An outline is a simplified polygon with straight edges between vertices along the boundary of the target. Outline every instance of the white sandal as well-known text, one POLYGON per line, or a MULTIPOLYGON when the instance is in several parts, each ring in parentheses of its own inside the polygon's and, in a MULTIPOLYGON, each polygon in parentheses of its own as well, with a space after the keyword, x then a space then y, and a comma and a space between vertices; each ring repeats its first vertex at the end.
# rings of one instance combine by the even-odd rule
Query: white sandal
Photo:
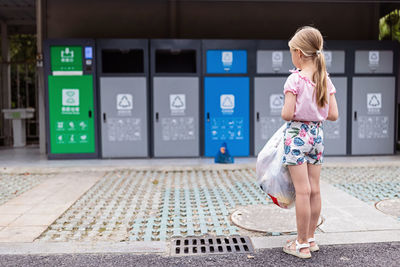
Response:
POLYGON ((312 246, 310 245, 310 251, 313 252, 319 251, 319 247, 317 243, 316 242, 315 238, 310 238, 307 240, 309 243, 313 242, 316 243, 312 246))
POLYGON ((304 259, 311 258, 311 254, 309 251, 308 253, 300 252, 301 249, 306 248, 310 248, 310 247, 309 243, 306 243, 302 244, 298 243, 297 239, 295 240, 296 248, 297 249, 293 250, 291 249, 292 243, 293 245, 294 240, 289 242, 283 247, 283 251, 288 254, 304 259))

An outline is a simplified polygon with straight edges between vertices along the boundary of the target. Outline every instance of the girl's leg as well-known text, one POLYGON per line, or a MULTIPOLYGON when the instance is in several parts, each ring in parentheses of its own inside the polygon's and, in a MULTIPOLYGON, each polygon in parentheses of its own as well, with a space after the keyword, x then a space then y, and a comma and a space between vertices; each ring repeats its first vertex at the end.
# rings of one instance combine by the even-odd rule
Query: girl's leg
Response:
MULTIPOLYGON (((305 164, 294 166, 288 166, 289 171, 295 188, 296 194, 296 199, 295 203, 296 211, 296 217, 298 237, 298 242, 302 244, 307 243, 309 227, 310 223, 310 216, 311 212, 310 207, 310 196, 311 190, 309 181, 308 176, 307 163, 303 163, 305 164)), ((310 249, 306 248, 300 252, 308 253, 310 249)))
MULTIPOLYGON (((318 165, 308 164, 308 174, 309 182, 311 187, 310 204, 311 214, 309 227, 308 232, 308 238, 310 238, 314 237, 314 235, 318 222, 320 215, 321 207, 320 184, 320 178, 321 166, 323 165, 318 165)), ((313 246, 314 244, 315 243, 310 244, 313 246)))

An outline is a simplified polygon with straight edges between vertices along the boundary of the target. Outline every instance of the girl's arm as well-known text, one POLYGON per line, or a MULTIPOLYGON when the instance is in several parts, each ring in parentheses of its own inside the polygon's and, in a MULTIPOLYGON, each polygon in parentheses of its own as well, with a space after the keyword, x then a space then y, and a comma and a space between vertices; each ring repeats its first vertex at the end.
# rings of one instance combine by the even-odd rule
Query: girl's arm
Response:
POLYGON ((284 105, 282 109, 281 115, 282 119, 286 121, 290 121, 293 119, 295 110, 296 102, 296 95, 290 92, 286 92, 285 95, 284 105))
POLYGON ((329 104, 329 108, 327 120, 334 121, 336 121, 338 118, 338 109, 336 100, 335 95, 336 94, 332 94, 330 95, 329 104))

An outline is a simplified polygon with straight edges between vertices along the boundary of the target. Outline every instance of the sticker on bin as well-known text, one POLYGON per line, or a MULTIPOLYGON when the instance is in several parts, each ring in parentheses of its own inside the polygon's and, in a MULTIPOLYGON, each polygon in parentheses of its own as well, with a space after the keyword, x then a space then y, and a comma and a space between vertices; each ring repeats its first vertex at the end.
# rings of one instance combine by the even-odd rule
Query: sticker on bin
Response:
POLYGON ((130 94, 118 94, 117 97, 117 109, 120 110, 132 110, 133 108, 133 96, 130 94))
POLYGON ((281 51, 273 51, 272 54, 272 68, 274 71, 278 71, 282 68, 283 62, 283 52, 281 51))
POLYGON ((171 114, 174 115, 184 115, 186 108, 186 98, 185 94, 171 94, 170 96, 169 94, 170 106, 171 114))
POLYGON ((271 113, 280 113, 284 103, 284 98, 283 94, 271 94, 270 97, 270 105, 271 113))
POLYGON ((80 114, 80 110, 79 103, 80 105, 79 96, 79 89, 62 89, 62 101, 61 114, 66 115, 78 115, 80 114))
POLYGON ((79 89, 63 89, 62 92, 62 104, 65 106, 79 106, 79 89))
POLYGON ((369 66, 371 69, 375 69, 379 67, 379 51, 369 51, 369 66))
POLYGON ((226 51, 222 52, 222 62, 225 70, 230 70, 231 66, 232 68, 233 62, 233 52, 231 51, 226 51))
POLYGON ((220 96, 220 106, 222 113, 227 114, 231 114, 234 112, 235 104, 235 96, 231 94, 224 94, 220 96))
POLYGON ((74 51, 69 49, 69 47, 66 47, 65 50, 61 50, 61 62, 70 62, 68 63, 74 62, 74 51))
POLYGON ((368 113, 378 114, 381 112, 382 104, 382 97, 381 93, 368 93, 367 96, 367 105, 368 113))

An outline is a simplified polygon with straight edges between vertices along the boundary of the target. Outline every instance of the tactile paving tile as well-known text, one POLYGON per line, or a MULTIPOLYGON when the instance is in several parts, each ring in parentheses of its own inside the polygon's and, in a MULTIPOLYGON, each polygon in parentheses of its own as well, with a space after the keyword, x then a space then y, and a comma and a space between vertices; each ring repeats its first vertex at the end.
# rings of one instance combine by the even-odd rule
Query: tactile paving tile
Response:
POLYGON ((322 178, 336 187, 367 203, 372 204, 385 199, 400 198, 400 167, 392 166, 384 166, 380 167, 331 167, 323 168, 321 175, 322 178))
POLYGON ((229 217, 231 210, 237 206, 272 203, 266 200, 266 196, 254 182, 255 169, 244 168, 235 170, 179 170, 171 171, 143 170, 139 171, 131 170, 114 171, 110 172, 49 227, 39 239, 43 240, 62 241, 74 240, 79 241, 97 240, 134 241, 168 240, 174 237, 199 236, 209 235, 220 236, 239 235, 238 228, 231 223, 229 217))
MULTIPOLYGON (((230 214, 236 207, 241 206, 263 204, 272 204, 266 200, 266 196, 255 183, 255 168, 199 170, 186 168, 181 170, 154 170, 150 169, 138 170, 122 170, 109 172, 45 231, 39 238, 40 240, 67 241, 162 241, 180 237, 201 236, 233 236, 239 234, 239 229, 231 223, 229 218, 230 214)), ((323 167, 321 177, 328 182, 341 189, 347 191, 354 196, 368 202, 375 202, 381 199, 399 197, 400 186, 399 167, 379 167, 375 168, 361 167, 323 167)), ((268 233, 274 235, 279 235, 282 233, 268 233)))
POLYGON ((46 174, 33 174, 29 173, 15 174, 10 174, 0 173, 0 205, 5 203, 27 191, 39 184, 46 179, 50 176, 46 174))

